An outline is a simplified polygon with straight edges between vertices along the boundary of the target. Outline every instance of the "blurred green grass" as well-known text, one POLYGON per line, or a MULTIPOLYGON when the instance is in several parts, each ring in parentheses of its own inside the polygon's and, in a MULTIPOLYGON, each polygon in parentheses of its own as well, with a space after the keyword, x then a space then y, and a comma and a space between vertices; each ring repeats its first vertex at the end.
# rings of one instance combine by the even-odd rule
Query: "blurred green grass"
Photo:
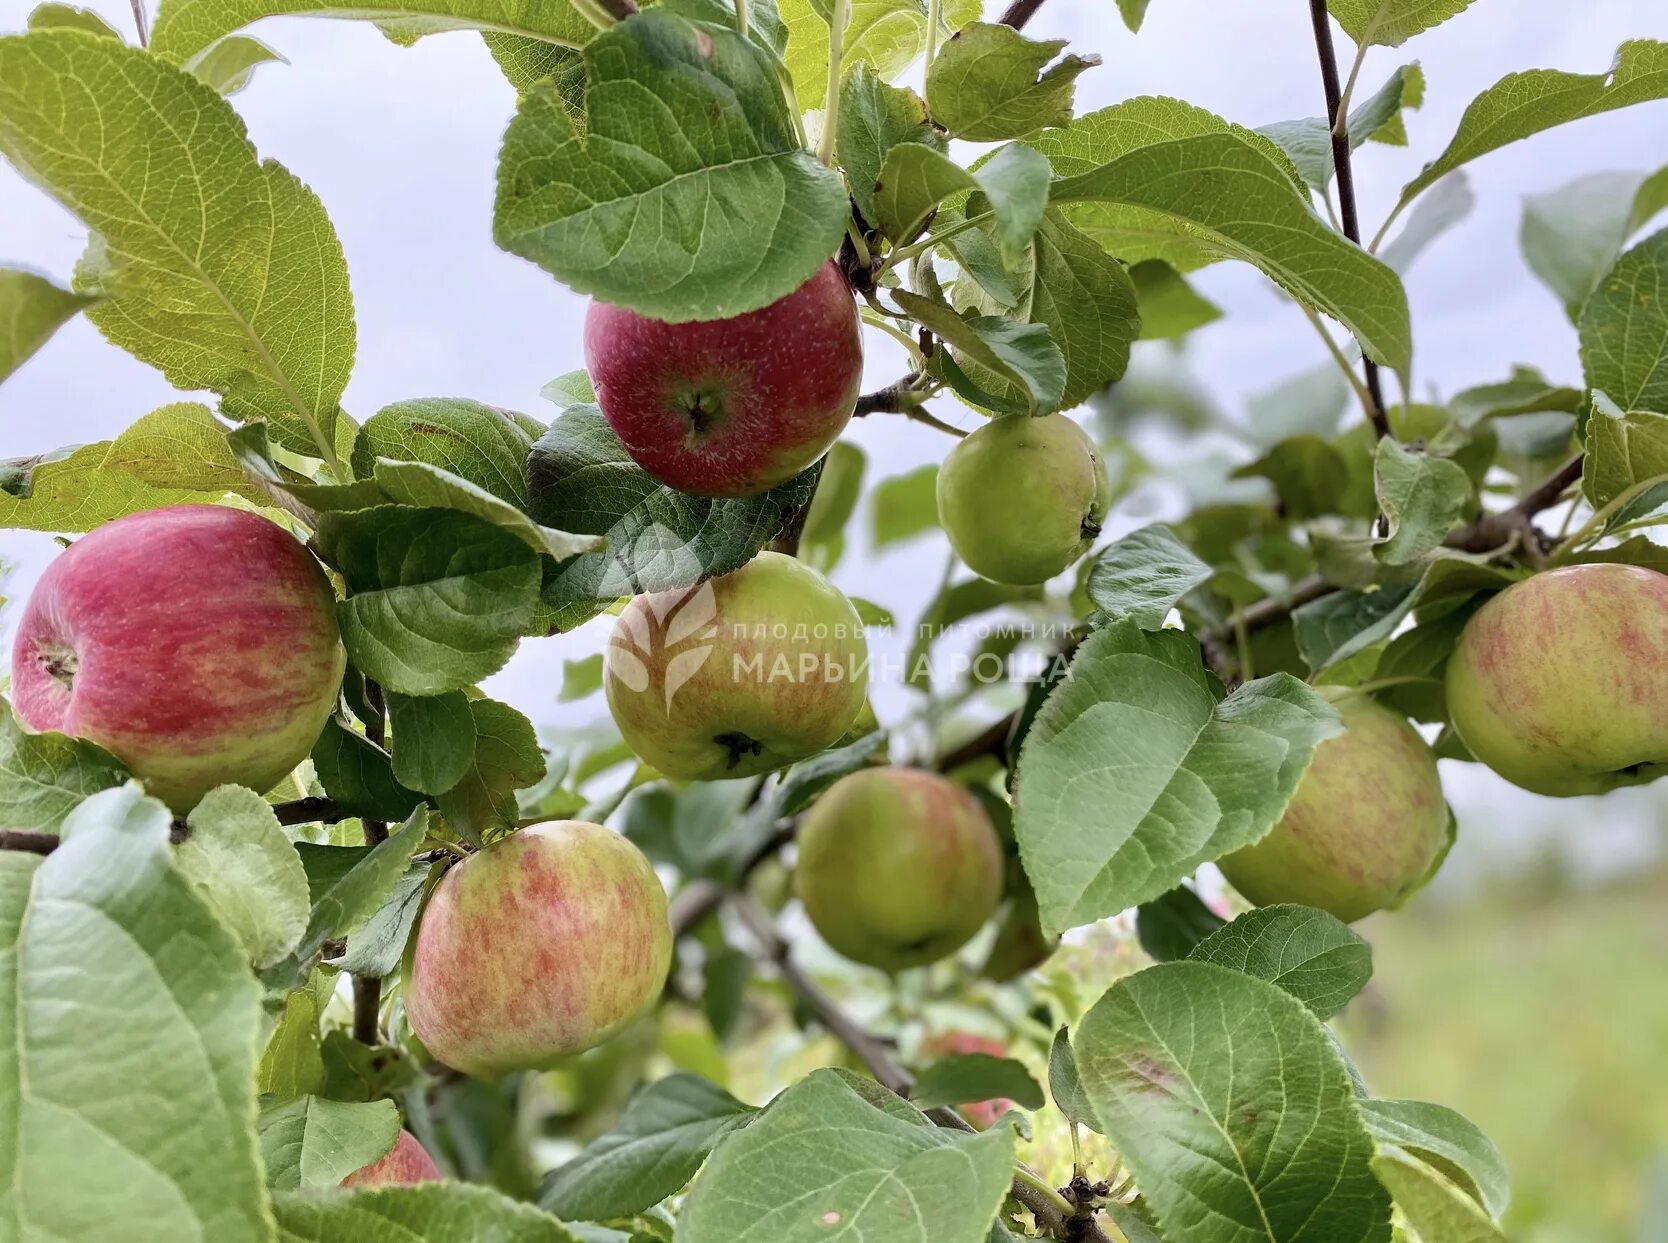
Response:
POLYGON ((1434 1100, 1461 1110, 1497 1141, 1512 1171, 1514 1195, 1507 1223, 1513 1243, 1668 1243, 1646 1220, 1646 1204, 1668 1148, 1668 872, 1659 872, 1620 888, 1570 892, 1541 884, 1531 893, 1485 897, 1452 909, 1429 901, 1361 926, 1375 950, 1375 981, 1344 1017, 1341 1031, 1375 1095, 1434 1100))

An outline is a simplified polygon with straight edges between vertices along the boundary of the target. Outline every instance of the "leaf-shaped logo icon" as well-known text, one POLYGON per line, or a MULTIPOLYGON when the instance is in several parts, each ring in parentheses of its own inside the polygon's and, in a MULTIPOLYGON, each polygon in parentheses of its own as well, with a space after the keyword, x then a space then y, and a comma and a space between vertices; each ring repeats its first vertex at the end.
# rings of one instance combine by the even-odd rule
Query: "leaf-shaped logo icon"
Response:
POLYGON ((648 669, 636 653, 622 644, 609 644, 605 658, 610 676, 616 678, 634 692, 641 693, 648 688, 650 681, 648 669))
POLYGON ((673 697, 704 664, 713 652, 712 645, 701 645, 679 653, 668 662, 665 679, 665 706, 669 712, 673 697))

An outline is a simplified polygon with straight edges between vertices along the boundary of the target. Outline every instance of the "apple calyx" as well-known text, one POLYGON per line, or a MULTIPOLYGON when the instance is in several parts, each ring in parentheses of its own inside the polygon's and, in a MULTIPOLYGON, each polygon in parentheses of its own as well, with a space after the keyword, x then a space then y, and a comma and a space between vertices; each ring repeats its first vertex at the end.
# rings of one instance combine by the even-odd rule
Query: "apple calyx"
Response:
POLYGON ((71 646, 41 643, 36 646, 36 654, 48 675, 61 684, 66 691, 73 691, 74 681, 78 668, 79 662, 77 654, 71 646))
POLYGON ((674 407, 689 421, 689 430, 684 439, 685 447, 696 448, 714 432, 718 430, 728 421, 721 393, 713 389, 697 386, 690 386, 678 392, 674 399, 674 407))
POLYGON ((733 768, 739 764, 744 756, 760 756, 763 752, 763 743, 740 731, 732 731, 715 735, 712 741, 729 750, 728 767, 733 768))

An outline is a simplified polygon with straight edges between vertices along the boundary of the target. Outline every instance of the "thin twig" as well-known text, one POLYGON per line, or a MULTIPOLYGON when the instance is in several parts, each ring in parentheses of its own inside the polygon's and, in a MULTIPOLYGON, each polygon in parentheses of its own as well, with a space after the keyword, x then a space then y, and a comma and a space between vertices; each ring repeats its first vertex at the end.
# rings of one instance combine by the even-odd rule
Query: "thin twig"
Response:
MULTIPOLYGON (((740 895, 733 900, 733 907, 757 940, 765 957, 775 965, 783 980, 826 1029, 860 1061, 876 1081, 905 1098, 915 1086, 913 1076, 898 1063, 887 1045, 854 1020, 798 966, 769 916, 753 901, 740 895)), ((1050 1196, 1044 1183, 1030 1170, 1022 1166, 1025 1178, 1016 1177, 1009 1193, 1032 1213, 1039 1225, 1056 1239, 1076 1238, 1087 1243, 1112 1243, 1109 1237, 1092 1221, 1074 1235, 1058 1203, 1064 1202, 1057 1192, 1050 1196)), ((929 1120, 946 1129, 969 1131, 973 1129, 958 1112, 944 1107, 924 1111, 929 1120)))
POLYGON ((131 0, 131 7, 135 22, 138 43, 141 48, 148 47, 149 34, 148 23, 143 0, 131 0))
POLYGON ((291 826, 312 823, 332 823, 353 818, 353 814, 334 800, 326 797, 306 797, 301 799, 275 804, 271 807, 281 825, 291 826))
MULTIPOLYGON (((374 1046, 380 1043, 380 1020, 381 978, 368 976, 355 976, 353 982, 354 1011, 353 1038, 364 1044, 374 1046)), ((386 745, 386 721, 383 695, 379 684, 367 678, 365 682, 365 700, 371 714, 365 724, 365 737, 380 749, 386 745)), ((387 839, 388 824, 372 819, 362 819, 365 845, 373 847, 387 839)))
POLYGON ((1042 5, 1043 0, 1014 0, 999 19, 998 24, 1005 25, 1017 30, 1022 29, 1042 5))
POLYGON ((617 20, 623 21, 639 12, 639 7, 635 0, 598 0, 603 8, 617 20))
POLYGON ((8 850, 47 856, 59 846, 60 838, 54 834, 18 829, 0 829, 0 850, 8 850))
MULTIPOLYGON (((1331 128, 1331 143, 1344 235, 1359 246, 1361 239, 1355 195, 1347 119, 1342 109, 1342 98, 1326 0, 1310 0, 1312 23, 1321 66, 1327 110, 1326 115, 1331 128)), ((1363 352, 1363 368, 1371 404, 1365 409, 1377 435, 1382 438, 1390 433, 1377 365, 1363 352)))

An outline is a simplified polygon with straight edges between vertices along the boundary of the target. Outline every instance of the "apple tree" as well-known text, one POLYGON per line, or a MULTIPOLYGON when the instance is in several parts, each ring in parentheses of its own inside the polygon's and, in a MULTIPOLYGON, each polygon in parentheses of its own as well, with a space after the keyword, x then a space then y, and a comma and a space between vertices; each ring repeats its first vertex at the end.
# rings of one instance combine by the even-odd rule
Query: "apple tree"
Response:
MULTIPOLYGON (((1668 44, 1635 40, 1591 74, 1529 69, 1480 90, 1448 143, 1390 204, 1357 203, 1352 164, 1364 142, 1404 143, 1421 71, 1363 81, 1365 50, 1409 42, 1467 1, 1311 0, 1320 115, 1253 130, 1171 97, 1075 113, 1075 82, 1098 58, 1024 33, 1041 0, 985 14, 977 0, 196 0, 165 0, 130 33, 70 4, 42 3, 0 43, 0 154, 88 230, 74 273, 0 269, 0 380, 77 314, 185 393, 108 441, 0 464, 0 526, 61 534, 66 546, 20 609, 0 748, 0 1239, 44 1240, 982 1243, 1015 1238, 1187 1243, 1499 1240, 1509 1188, 1493 1143, 1442 1104, 1378 1098, 1327 1025, 1368 983, 1372 954, 1350 922, 1401 904, 1436 872, 1455 835, 1436 759, 1479 763, 1539 794, 1592 794, 1656 779, 1668 763, 1668 553, 1647 534, 1668 508, 1668 232, 1640 236, 1668 195, 1662 175, 1561 188, 1529 204, 1525 255, 1579 328, 1579 384, 1524 368, 1480 388, 1414 398, 1414 336, 1401 274, 1452 216, 1470 162, 1555 125, 1668 97, 1668 44), (321 200, 258 147, 228 97, 275 55, 244 28, 278 14, 375 21, 392 40, 482 37, 518 95, 498 156, 494 240, 593 302, 550 421, 460 398, 405 396, 372 413, 341 408, 357 347, 348 261, 321 200), (1217 314, 1187 277, 1221 260, 1248 264, 1305 311, 1360 411, 1342 430, 1289 395, 1237 472, 1253 489, 1111 538, 1133 475, 1124 375, 1133 341, 1182 338, 1217 314), (1044 624, 992 632, 980 660, 1033 673, 1014 696, 909 672, 944 745, 870 704, 872 606, 830 583, 866 464, 843 434, 853 417, 907 417, 947 433, 937 475, 892 482, 963 565, 931 604, 912 665, 925 666, 938 630, 1017 602, 1044 624), (570 667, 579 691, 602 690, 616 728, 548 732, 479 688, 518 648, 608 616, 607 655, 570 667), (1132 912, 1142 954, 1118 971, 1057 970, 1089 928, 1132 912), (718 1083, 726 1056, 790 1065, 771 1099, 740 1100, 718 1083), (890 338, 910 360, 896 382, 862 392, 863 344, 890 338), (1006 1034, 923 1030, 921 1008, 946 996, 1006 1034), (874 977, 867 1002, 820 970, 836 953, 874 977), (1199 877, 1211 863, 1245 900, 1225 907, 1199 877)), ((1118 0, 1138 31, 1146 0, 1118 0)))

